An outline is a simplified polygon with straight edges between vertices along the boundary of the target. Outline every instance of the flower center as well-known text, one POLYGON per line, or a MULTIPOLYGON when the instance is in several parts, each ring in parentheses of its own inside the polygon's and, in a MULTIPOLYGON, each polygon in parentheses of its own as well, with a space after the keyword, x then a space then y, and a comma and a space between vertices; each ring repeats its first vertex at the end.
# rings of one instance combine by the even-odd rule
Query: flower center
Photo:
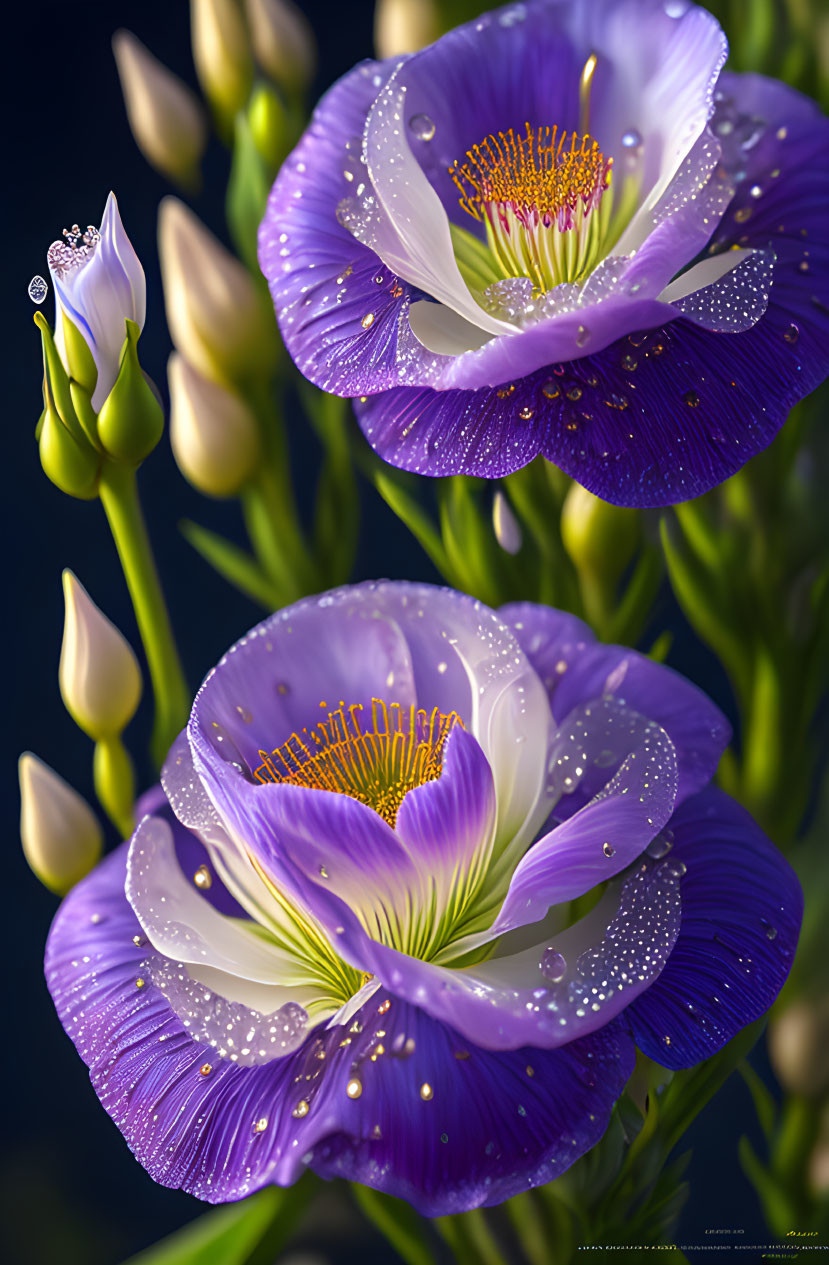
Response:
POLYGON ((253 773, 259 782, 285 783, 345 794, 369 806, 394 827, 399 806, 408 791, 440 776, 445 742, 454 725, 463 723, 455 712, 444 714, 436 708, 430 711, 372 699, 370 725, 364 724, 362 704, 343 705, 310 730, 292 734, 286 742, 269 753, 259 750, 263 762, 253 773))
POLYGON ((100 234, 98 229, 90 225, 85 231, 81 230, 78 224, 73 224, 71 229, 62 229, 62 238, 52 243, 47 253, 47 261, 50 268, 60 279, 69 272, 85 264, 94 252, 100 240, 100 234))
POLYGON ((598 262, 608 226, 612 199, 602 199, 611 182, 612 158, 606 158, 592 137, 547 127, 533 127, 527 122, 524 136, 511 130, 490 135, 466 153, 466 162, 454 164, 448 171, 460 193, 460 205, 466 212, 485 225, 488 243, 504 276, 528 276, 542 293, 563 282, 576 282, 588 274, 598 262))

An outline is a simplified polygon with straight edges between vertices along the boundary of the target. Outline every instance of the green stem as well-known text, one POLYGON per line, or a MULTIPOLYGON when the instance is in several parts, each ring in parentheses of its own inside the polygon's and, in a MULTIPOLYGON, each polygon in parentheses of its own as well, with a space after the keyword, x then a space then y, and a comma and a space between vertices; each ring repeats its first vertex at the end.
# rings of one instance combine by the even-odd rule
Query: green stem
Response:
POLYGON ((135 779, 131 759, 120 736, 114 736, 97 742, 94 749, 93 772, 96 793, 100 803, 124 839, 129 838, 134 828, 135 779))
POLYGON ((185 725, 189 711, 190 695, 180 662, 139 499, 135 469, 105 461, 101 476, 99 494, 113 537, 131 597, 146 656, 155 699, 155 713, 150 746, 154 761, 160 766, 175 737, 185 725))

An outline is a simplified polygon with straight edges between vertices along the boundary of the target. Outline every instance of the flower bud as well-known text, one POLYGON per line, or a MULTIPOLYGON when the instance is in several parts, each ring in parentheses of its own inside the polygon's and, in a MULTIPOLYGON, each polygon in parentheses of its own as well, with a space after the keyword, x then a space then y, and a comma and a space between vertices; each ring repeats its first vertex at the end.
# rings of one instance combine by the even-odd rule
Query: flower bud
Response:
POLYGON ((83 233, 77 224, 63 232, 63 239, 53 243, 48 252, 48 263, 60 316, 56 321, 55 342, 68 373, 73 372, 63 318, 67 317, 82 334, 93 357, 97 371, 97 380, 92 398, 92 407, 97 412, 114 384, 118 373, 126 319, 130 319, 143 329, 146 305, 146 285, 143 269, 123 228, 114 194, 109 193, 100 230, 90 226, 83 233))
POLYGON ((617 507, 604 502, 577 483, 573 483, 565 498, 561 514, 561 537, 566 550, 578 570, 596 578, 618 578, 631 559, 639 537, 640 526, 638 510, 617 507))
POLYGON ((100 857, 102 848, 102 831, 96 816, 86 801, 55 772, 32 753, 26 752, 20 757, 18 765, 21 802, 20 831, 24 855, 33 872, 48 889, 62 896, 92 869, 100 857))
POLYGON ((65 620, 59 670, 59 684, 64 703, 79 727, 97 742, 120 734, 132 718, 138 705, 142 689, 141 673, 135 654, 121 633, 92 601, 71 571, 63 570, 65 620))
POLYGON ((506 552, 513 555, 520 551, 522 544, 522 534, 520 526, 502 490, 496 490, 493 502, 493 530, 499 545, 506 552))
POLYGON ((250 133, 259 155, 273 172, 277 170, 286 156, 290 147, 288 123, 285 106, 276 91, 269 85, 263 82, 254 89, 248 109, 248 125, 250 133))
POLYGON ((252 475, 259 453, 259 439, 256 419, 246 403, 232 392, 198 373, 178 353, 173 353, 168 363, 168 378, 171 402, 170 435, 174 455, 181 472, 198 490, 215 497, 235 496, 252 475))
POLYGON ((434 0, 377 0, 375 11, 374 32, 375 51, 378 58, 383 59, 417 51, 434 41, 440 33, 440 26, 434 0))
POLYGON ((198 77, 204 92, 220 119, 229 125, 237 112, 246 105, 253 79, 253 63, 247 31, 239 3, 235 0, 191 0, 191 34, 193 55, 198 77))
POLYGON ((278 342, 272 315, 248 271, 177 198, 167 197, 162 201, 159 216, 159 244, 167 320, 175 346, 195 368, 210 378, 231 382, 269 374, 275 362, 278 342))
POLYGON ((135 322, 127 320, 119 373, 113 388, 102 405, 98 420, 98 437, 110 456, 127 464, 138 465, 156 446, 162 435, 164 422, 163 411, 138 362, 137 345, 140 332, 135 322))
POLYGON ((118 30, 113 38, 113 49, 132 133, 141 151, 152 166, 188 187, 198 184, 198 168, 207 142, 207 127, 203 109, 198 99, 189 87, 155 57, 137 37, 127 30, 118 30))
POLYGON ((315 40, 310 26, 303 14, 290 0, 246 0, 246 10, 256 57, 262 67, 282 89, 290 93, 301 92, 307 88, 315 72, 316 58, 315 40))
POLYGON ((770 1023, 768 1040, 770 1061, 781 1085, 789 1093, 816 1098, 824 1095, 829 1087, 829 995, 795 1001, 770 1023))

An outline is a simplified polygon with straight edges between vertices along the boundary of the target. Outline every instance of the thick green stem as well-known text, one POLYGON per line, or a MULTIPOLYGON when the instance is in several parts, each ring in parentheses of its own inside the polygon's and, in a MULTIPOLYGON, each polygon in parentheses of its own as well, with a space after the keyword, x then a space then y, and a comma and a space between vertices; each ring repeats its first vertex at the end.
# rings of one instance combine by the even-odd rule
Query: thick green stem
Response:
POLYGON ((190 695, 181 665, 139 501, 135 469, 106 461, 101 474, 99 494, 116 546, 132 601, 146 656, 155 699, 155 712, 151 740, 151 754, 159 767, 175 737, 185 725, 189 711, 190 695))

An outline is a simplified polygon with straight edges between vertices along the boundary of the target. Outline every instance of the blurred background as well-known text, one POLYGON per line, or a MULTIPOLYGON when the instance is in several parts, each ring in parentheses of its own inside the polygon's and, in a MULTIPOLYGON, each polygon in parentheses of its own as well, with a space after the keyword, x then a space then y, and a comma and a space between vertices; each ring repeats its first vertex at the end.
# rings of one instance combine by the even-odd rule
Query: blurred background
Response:
MULTIPOLYGON (((32 749, 91 800, 91 745, 68 716, 57 692, 57 671, 63 615, 60 573, 68 565, 135 647, 139 644, 130 603, 100 506, 63 497, 43 476, 33 438, 40 409, 41 351, 26 287, 34 274, 47 275, 46 250, 65 225, 98 223, 109 189, 117 193, 123 222, 148 275, 147 321, 141 344, 142 364, 166 397, 167 336, 156 245, 156 206, 171 188, 140 156, 128 126, 111 47, 113 30, 126 26, 195 88, 186 0, 89 0, 78 8, 42 1, 15 6, 6 23, 5 132, 10 248, 4 271, 4 378, 12 393, 5 407, 2 514, 13 591, 5 603, 7 717, 0 768, 6 817, 2 926, 6 966, 4 1136, 0 1168, 0 1258, 15 1265, 114 1265, 201 1213, 203 1206, 184 1194, 158 1188, 132 1158, 118 1131, 97 1104, 84 1067, 56 1019, 42 976, 42 947, 57 903, 31 875, 18 848, 16 760, 20 750, 32 749)), ((261 609, 228 586, 186 543, 177 526, 187 516, 242 544, 239 505, 202 498, 181 478, 165 438, 139 474, 142 497, 189 683, 194 688, 231 642, 261 617, 261 609)), ((744 1082, 735 1076, 694 1124, 683 1145, 692 1147, 690 1200, 682 1216, 678 1241, 701 1242, 712 1228, 744 1230, 743 1242, 763 1242, 767 1238, 759 1203, 737 1160, 737 1141, 745 1132, 759 1150, 759 1132, 744 1082)), ((368 484, 362 484, 363 513, 355 577, 440 578, 411 536, 368 484)), ((302 5, 318 40, 319 62, 311 100, 373 48, 373 4, 368 0, 342 4, 307 0, 302 5)), ((391 1249, 364 1227, 346 1193, 332 1190, 296 1242, 313 1257, 332 1262, 392 1260, 391 1249)), ((664 585, 654 615, 654 627, 675 633, 668 661, 703 687, 732 716, 733 702, 722 668, 690 631, 664 585)), ((225 153, 214 140, 206 156, 204 188, 190 204, 224 241, 225 153)), ((287 412, 299 508, 310 504, 309 472, 317 458, 309 426, 287 412)), ((136 753, 146 750, 151 711, 146 698, 126 737, 136 753)), ((757 1073, 776 1092, 763 1050, 751 1056, 757 1073)), ((138 766, 141 786, 151 779, 149 763, 138 766)), ((43 309, 53 319, 51 294, 43 309)))

